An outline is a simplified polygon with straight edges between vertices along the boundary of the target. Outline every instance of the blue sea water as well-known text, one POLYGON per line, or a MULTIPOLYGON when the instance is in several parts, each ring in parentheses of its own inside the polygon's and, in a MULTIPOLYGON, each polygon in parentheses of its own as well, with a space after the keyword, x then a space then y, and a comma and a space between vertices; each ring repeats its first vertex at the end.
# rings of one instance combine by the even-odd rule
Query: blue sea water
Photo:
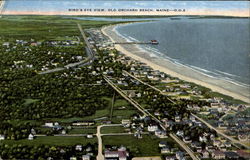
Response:
POLYGON ((152 53, 156 56, 160 56, 166 58, 179 65, 184 65, 192 69, 208 76, 227 81, 245 87, 249 87, 250 83, 250 27, 249 19, 235 18, 196 18, 198 19, 184 17, 182 18, 174 19, 167 18, 155 21, 149 22, 136 23, 127 25, 123 25, 116 28, 117 32, 131 41, 148 41, 154 39, 159 40, 159 45, 141 45, 142 48, 152 53))

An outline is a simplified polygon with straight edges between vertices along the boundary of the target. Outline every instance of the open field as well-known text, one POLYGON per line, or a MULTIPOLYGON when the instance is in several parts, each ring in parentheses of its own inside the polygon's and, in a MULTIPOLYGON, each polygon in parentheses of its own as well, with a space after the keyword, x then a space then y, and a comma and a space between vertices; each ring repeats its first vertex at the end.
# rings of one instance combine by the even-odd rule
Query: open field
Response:
MULTIPOLYGON (((27 40, 31 38, 32 38, 39 41, 42 40, 53 40, 58 38, 59 37, 72 36, 76 36, 80 35, 78 28, 76 27, 76 23, 82 24, 83 28, 95 27, 99 27, 106 24, 113 24, 118 22, 93 21, 89 21, 79 20, 64 18, 60 16, 4 16, 1 18, 0 25, 0 33, 1 37, 4 37, 10 40, 21 39, 27 40)), ((1 38, 0 41, 1 43, 1 38)))
POLYGON ((2 143, 11 145, 14 144, 31 145, 41 145, 41 144, 45 145, 49 145, 66 146, 75 145, 80 144, 85 145, 89 143, 93 144, 98 142, 96 138, 90 139, 88 139, 84 137, 61 137, 49 136, 45 136, 43 137, 37 137, 33 140, 21 139, 23 140, 6 140, 2 141, 2 143))
POLYGON ((143 138, 141 139, 137 139, 132 135, 130 136, 103 136, 103 144, 106 145, 111 145, 120 146, 122 145, 126 147, 131 151, 133 156, 156 156, 161 155, 158 146, 160 141, 165 141, 171 146, 178 147, 174 145, 173 146, 174 142, 172 139, 168 138, 162 139, 156 138, 152 136, 148 135, 143 135, 143 138))
POLYGON ((69 130, 68 134, 91 134, 89 133, 94 134, 96 133, 96 128, 86 128, 82 129, 78 128, 74 128, 74 129, 69 130))
POLYGON ((115 133, 124 133, 125 128, 122 126, 114 126, 110 127, 102 127, 101 132, 102 134, 115 133))

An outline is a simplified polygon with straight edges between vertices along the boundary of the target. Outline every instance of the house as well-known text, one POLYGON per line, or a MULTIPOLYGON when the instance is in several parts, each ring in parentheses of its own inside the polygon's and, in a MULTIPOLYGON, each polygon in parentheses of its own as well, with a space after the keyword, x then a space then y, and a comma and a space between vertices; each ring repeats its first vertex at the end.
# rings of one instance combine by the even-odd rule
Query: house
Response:
POLYGON ((29 134, 28 139, 29 140, 33 140, 34 139, 34 135, 33 134, 29 134))
POLYGON ((165 160, 175 160, 176 158, 175 154, 174 156, 167 156, 166 155, 165 160))
POLYGON ((183 139, 184 142, 187 143, 191 143, 192 141, 190 137, 189 136, 185 136, 183 139))
POLYGON ((61 134, 65 135, 66 134, 66 130, 62 130, 61 134))
POLYGON ((224 152, 220 151, 221 150, 217 150, 212 153, 212 158, 217 159, 225 159, 225 155, 224 152))
POLYGON ((202 152, 201 150, 202 158, 207 159, 209 158, 209 152, 205 150, 203 150, 202 152))
POLYGON ((236 153, 231 151, 229 152, 225 152, 226 158, 227 159, 239 159, 239 155, 236 153))
POLYGON ((6 47, 9 47, 10 43, 8 42, 4 42, 2 45, 6 47))
POLYGON ((44 126, 47 127, 53 127, 54 126, 53 122, 46 122, 44 126))
POLYGON ((70 160, 77 160, 77 158, 75 157, 70 157, 70 160))
POLYGON ((167 134, 166 131, 158 129, 158 130, 155 131, 155 135, 160 138, 167 138, 167 134))
POLYGON ((161 148, 161 154, 170 153, 171 152, 169 147, 165 147, 161 148))
POLYGON ((154 131, 158 130, 158 125, 154 124, 150 124, 152 125, 149 125, 147 129, 148 129, 149 132, 156 132, 154 131))
POLYGON ((31 130, 31 134, 35 135, 36 133, 35 129, 33 127, 31 130))
POLYGON ((248 141, 249 140, 249 136, 247 134, 241 133, 239 135, 238 133, 238 138, 239 140, 245 142, 243 141, 248 141))
POLYGON ((167 142, 163 141, 162 141, 160 142, 159 143, 159 147, 162 148, 167 146, 167 142))
POLYGON ((129 124, 130 125, 131 124, 131 120, 127 119, 122 119, 121 123, 123 124, 121 125, 128 125, 129 124))
POLYGON ((75 148, 76 151, 82 151, 83 149, 82 145, 76 145, 75 148))
POLYGON ((176 134, 178 136, 183 137, 184 136, 184 132, 182 130, 178 130, 176 134))
POLYGON ((246 159, 250 159, 250 153, 247 152, 243 150, 237 150, 236 153, 242 158, 246 159))
POLYGON ((207 142, 207 138, 204 136, 199 136, 199 141, 202 142, 207 142))
POLYGON ((126 151, 105 151, 104 153, 104 157, 107 158, 112 159, 110 158, 114 159, 123 160, 127 160, 127 157, 129 157, 129 153, 126 151))
POLYGON ((214 146, 219 147, 221 143, 222 142, 218 140, 214 140, 213 143, 214 146))
POLYGON ((231 147, 231 143, 228 141, 227 141, 224 143, 225 147, 230 148, 231 147))
POLYGON ((4 135, 0 135, 0 140, 5 140, 5 136, 4 135))
POLYGON ((184 155, 184 153, 180 151, 176 152, 176 157, 178 160, 182 160, 184 155))
POLYGON ((90 155, 83 155, 82 158, 82 160, 90 160, 90 155))
POLYGON ((87 134, 87 138, 93 138, 93 134, 87 134))
POLYGON ((91 126, 95 124, 95 122, 93 121, 76 121, 71 124, 74 126, 91 126))

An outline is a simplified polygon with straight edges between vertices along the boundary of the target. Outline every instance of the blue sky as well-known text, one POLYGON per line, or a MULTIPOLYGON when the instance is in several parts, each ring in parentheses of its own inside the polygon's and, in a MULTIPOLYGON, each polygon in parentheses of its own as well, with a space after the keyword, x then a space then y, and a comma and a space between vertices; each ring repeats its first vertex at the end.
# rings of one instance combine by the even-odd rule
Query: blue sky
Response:
POLYGON ((111 8, 175 8, 196 9, 211 9, 222 10, 249 9, 249 1, 106 1, 94 0, 90 1, 82 0, 8 0, 6 11, 66 11, 70 8, 102 8, 106 9, 111 8))

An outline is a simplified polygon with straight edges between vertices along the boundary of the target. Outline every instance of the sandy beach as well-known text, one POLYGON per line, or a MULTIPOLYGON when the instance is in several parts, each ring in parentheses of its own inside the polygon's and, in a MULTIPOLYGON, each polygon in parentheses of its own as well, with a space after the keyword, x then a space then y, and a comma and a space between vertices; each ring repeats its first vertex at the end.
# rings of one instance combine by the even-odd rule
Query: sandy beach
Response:
MULTIPOLYGON (((165 59, 158 57, 152 56, 147 52, 143 50, 136 45, 115 45, 115 48, 119 51, 128 56, 134 59, 142 62, 147 64, 149 66, 156 70, 158 70, 165 73, 183 80, 185 81, 192 82, 205 87, 209 88, 213 91, 221 93, 249 103, 250 103, 250 92, 249 88, 247 88, 232 84, 232 83, 209 77, 189 68, 184 66, 178 65, 177 65, 166 59, 165 59)), ((102 32, 107 36, 114 42, 117 41, 122 42, 120 41, 125 41, 127 40, 115 32, 115 27, 118 25, 109 25, 111 26, 106 26, 102 28, 102 32)), ((127 25, 125 24, 117 24, 120 25, 127 25)))

